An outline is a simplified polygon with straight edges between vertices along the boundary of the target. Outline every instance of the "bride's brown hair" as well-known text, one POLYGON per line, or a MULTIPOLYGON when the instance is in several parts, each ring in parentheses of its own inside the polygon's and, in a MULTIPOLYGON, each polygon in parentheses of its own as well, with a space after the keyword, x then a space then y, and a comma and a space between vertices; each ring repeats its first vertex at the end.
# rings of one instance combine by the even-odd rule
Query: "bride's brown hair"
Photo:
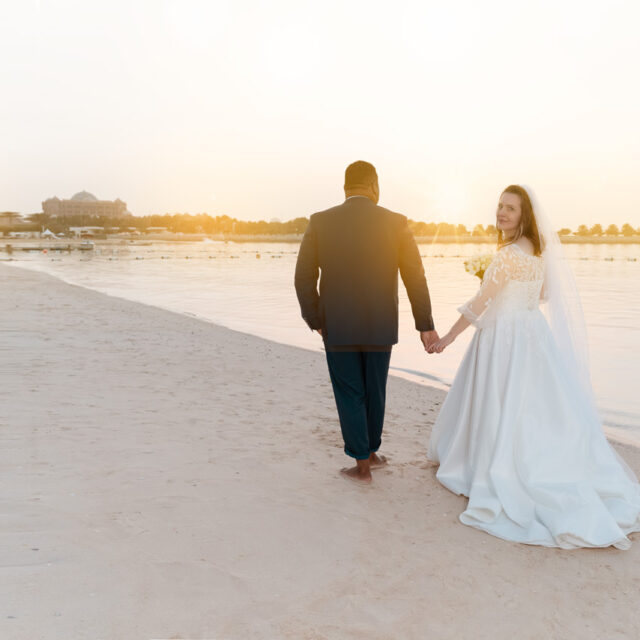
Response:
POLYGON ((544 247, 543 242, 540 236, 531 200, 526 190, 522 187, 518 185, 511 185, 504 189, 501 195, 505 193, 510 193, 519 196, 521 207, 521 216, 519 224, 514 235, 511 239, 506 240, 501 229, 498 230, 498 248, 513 243, 523 236, 527 237, 533 243, 534 255, 540 256, 544 247))

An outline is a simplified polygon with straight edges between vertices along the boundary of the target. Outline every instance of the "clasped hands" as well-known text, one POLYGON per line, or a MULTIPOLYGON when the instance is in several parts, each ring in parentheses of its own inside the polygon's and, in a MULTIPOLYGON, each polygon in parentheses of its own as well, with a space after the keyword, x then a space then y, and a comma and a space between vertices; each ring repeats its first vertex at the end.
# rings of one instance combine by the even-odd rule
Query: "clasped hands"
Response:
POLYGON ((449 345, 453 342, 454 338, 449 332, 444 337, 440 338, 436 330, 420 332, 420 337, 426 352, 429 353, 440 353, 449 345))

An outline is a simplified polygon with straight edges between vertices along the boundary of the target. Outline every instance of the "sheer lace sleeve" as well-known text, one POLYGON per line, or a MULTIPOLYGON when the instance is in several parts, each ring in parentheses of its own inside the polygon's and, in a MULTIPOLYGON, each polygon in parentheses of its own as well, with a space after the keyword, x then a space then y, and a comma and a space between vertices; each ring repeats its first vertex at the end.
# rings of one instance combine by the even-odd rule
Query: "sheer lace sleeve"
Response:
POLYGON ((513 268, 513 261, 512 248, 508 245, 498 251, 496 255, 486 271, 480 288, 476 295, 457 309, 461 314, 474 325, 477 326, 481 316, 491 305, 499 292, 509 279, 513 268))
POLYGON ((548 292, 547 281, 546 272, 545 274, 542 286, 540 292, 540 301, 544 303, 548 302, 548 297, 549 299, 548 292))

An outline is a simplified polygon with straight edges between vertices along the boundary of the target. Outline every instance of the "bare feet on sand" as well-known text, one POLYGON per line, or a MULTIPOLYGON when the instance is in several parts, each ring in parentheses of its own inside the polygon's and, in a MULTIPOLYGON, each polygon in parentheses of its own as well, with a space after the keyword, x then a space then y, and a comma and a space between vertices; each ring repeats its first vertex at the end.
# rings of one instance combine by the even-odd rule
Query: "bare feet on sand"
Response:
POLYGON ((351 468, 344 468, 341 470, 341 474, 352 481, 365 484, 370 484, 372 480, 369 459, 365 460, 356 460, 356 466, 351 468))
POLYGON ((373 453, 372 453, 367 460, 356 460, 356 466, 351 468, 342 468, 341 473, 347 478, 356 482, 369 484, 372 480, 371 469, 378 468, 388 465, 387 457, 373 453))
POLYGON ((383 455, 379 455, 375 453, 372 453, 369 458, 370 468, 372 469, 381 467, 386 466, 388 462, 387 458, 383 455))

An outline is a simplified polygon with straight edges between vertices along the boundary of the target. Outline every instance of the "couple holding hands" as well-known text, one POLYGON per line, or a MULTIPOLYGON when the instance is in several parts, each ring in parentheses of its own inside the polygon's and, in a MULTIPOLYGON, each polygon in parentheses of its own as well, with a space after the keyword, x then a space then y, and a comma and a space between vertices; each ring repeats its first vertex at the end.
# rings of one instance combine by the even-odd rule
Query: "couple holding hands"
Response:
POLYGON ((371 484, 371 470, 388 463, 379 453, 383 428, 387 379, 392 348, 398 341, 398 272, 402 278, 424 349, 429 353, 439 353, 471 324, 476 329, 434 426, 428 447, 428 457, 439 465, 436 477, 447 488, 470 499, 459 520, 498 537, 524 543, 565 548, 614 546, 625 550, 632 544, 627 535, 640 530, 640 487, 634 474, 605 439, 590 383, 583 315, 575 285, 556 234, 527 187, 509 185, 499 197, 496 214, 499 246, 476 295, 459 307, 460 317, 442 338, 435 330, 424 268, 406 217, 378 205, 379 187, 375 167, 360 160, 345 169, 345 202, 312 215, 300 247, 295 272, 295 286, 304 321, 322 336, 347 456, 355 458, 355 466, 341 470, 345 477, 361 484, 371 484), (547 303, 549 322, 539 307, 547 303))

